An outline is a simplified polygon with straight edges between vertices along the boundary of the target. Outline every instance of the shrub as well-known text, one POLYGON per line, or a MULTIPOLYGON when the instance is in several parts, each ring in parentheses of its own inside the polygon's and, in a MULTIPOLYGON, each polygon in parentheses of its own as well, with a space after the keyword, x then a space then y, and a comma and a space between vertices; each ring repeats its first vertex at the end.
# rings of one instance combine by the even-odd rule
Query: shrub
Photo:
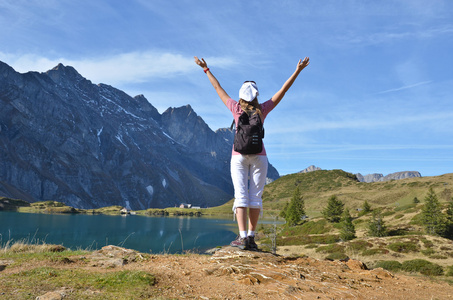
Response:
POLYGON ((362 240, 356 240, 358 241, 350 242, 349 242, 348 246, 351 250, 362 251, 360 250, 365 250, 373 246, 374 245, 366 241, 362 240))
POLYGON ((411 272, 418 272, 424 275, 431 276, 439 276, 444 274, 443 268, 439 265, 430 262, 422 259, 416 259, 412 260, 406 261, 402 263, 402 268, 404 271, 411 272))
POLYGON ((426 249, 421 251, 421 253, 427 256, 433 255, 435 253, 434 249, 430 248, 428 248, 426 249))
POLYGON ((415 252, 419 250, 419 246, 418 245, 413 243, 414 242, 396 242, 388 245, 388 248, 393 251, 400 253, 404 253, 415 252))
POLYGON ((316 252, 332 253, 339 252, 344 252, 344 246, 336 244, 330 244, 332 245, 325 246, 321 246, 316 249, 316 252))
POLYGON ((447 269, 446 276, 453 276, 453 266, 449 266, 447 269))
MULTIPOLYGON (((434 246, 434 243, 431 241, 425 238, 422 238, 421 240, 423 243, 425 247, 430 248, 434 246)), ((442 249, 442 247, 439 249, 444 250, 446 249, 442 249)))
POLYGON ((345 253, 341 252, 335 252, 330 254, 324 259, 331 260, 344 260, 348 259, 348 257, 345 253))
POLYGON ((301 226, 300 227, 300 233, 303 234, 322 234, 326 233, 330 231, 330 227, 327 223, 326 220, 320 220, 318 221, 311 221, 307 222, 301 226))
POLYGON ((277 240, 277 245, 281 246, 290 245, 297 245, 318 244, 331 244, 335 243, 339 241, 339 236, 337 235, 321 235, 309 236, 303 235, 305 236, 289 236, 284 238, 278 237, 277 240))
POLYGON ((388 254, 389 252, 389 250, 380 248, 374 248, 372 249, 368 249, 363 251, 362 254, 364 256, 370 256, 378 254, 388 254))
POLYGON ((385 269, 389 271, 395 272, 400 270, 402 269, 402 265, 400 262, 396 261, 378 261, 375 266, 375 268, 380 268, 378 267, 385 269))
POLYGON ((405 204, 407 205, 402 205, 395 208, 394 210, 395 212, 404 211, 415 207, 417 205, 413 204, 405 204))
POLYGON ((393 211, 386 211, 381 214, 383 218, 384 217, 389 216, 394 214, 397 212, 393 211))
POLYGON ((399 219, 405 216, 402 214, 398 214, 394 216, 394 219, 399 219))

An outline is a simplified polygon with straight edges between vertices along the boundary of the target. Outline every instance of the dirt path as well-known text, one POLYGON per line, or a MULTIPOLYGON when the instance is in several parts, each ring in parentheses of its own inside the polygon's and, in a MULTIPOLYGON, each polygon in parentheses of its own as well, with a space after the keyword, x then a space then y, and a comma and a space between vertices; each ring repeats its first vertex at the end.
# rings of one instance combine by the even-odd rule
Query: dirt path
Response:
MULTIPOLYGON (((312 258, 290 258, 262 252, 243 251, 230 247, 221 248, 212 255, 154 255, 145 258, 135 251, 113 246, 106 246, 101 250, 84 257, 75 265, 62 263, 58 268, 82 268, 98 272, 107 272, 111 270, 142 270, 155 275, 157 283, 150 288, 156 299, 352 299, 392 299, 424 299, 453 299, 453 287, 444 282, 435 282, 427 278, 399 275, 395 275, 383 269, 368 270, 360 261, 352 260, 345 262, 320 260, 312 258)), ((73 299, 66 288, 65 296, 58 298, 59 291, 51 291, 57 298, 41 298, 44 299, 73 299)), ((102 296, 102 291, 92 291, 95 299, 102 296)), ((17 272, 12 265, 1 272, 17 272)), ((22 269, 27 267, 21 264, 22 269)))
POLYGON ((453 299, 453 288, 446 283, 436 283, 427 279, 423 279, 409 276, 396 276, 383 269, 367 270, 361 262, 353 260, 346 262, 318 260, 310 258, 291 259, 266 253, 261 253, 242 251, 229 247, 218 251, 211 257, 193 255, 180 257, 172 256, 159 256, 154 258, 152 263, 145 264, 149 271, 156 275, 159 280, 156 288, 162 288, 162 295, 167 297, 202 299, 393 299, 453 299), (174 288, 164 288, 170 286, 174 288))

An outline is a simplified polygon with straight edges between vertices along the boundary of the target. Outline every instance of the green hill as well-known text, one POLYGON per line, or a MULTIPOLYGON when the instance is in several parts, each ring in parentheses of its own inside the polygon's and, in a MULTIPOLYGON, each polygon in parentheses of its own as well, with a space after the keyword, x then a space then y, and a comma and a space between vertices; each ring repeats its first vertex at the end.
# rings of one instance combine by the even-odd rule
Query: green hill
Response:
MULTIPOLYGON (((359 209, 366 200, 373 207, 399 208, 411 204, 416 196, 422 202, 430 187, 434 189, 441 202, 449 201, 453 195, 453 173, 430 177, 422 177, 371 183, 359 182, 355 175, 341 170, 320 170, 312 172, 291 174, 284 176, 267 185, 264 189, 263 198, 264 215, 277 214, 291 198, 296 187, 298 186, 304 199, 307 215, 312 218, 320 216, 327 203, 329 197, 335 195, 352 211, 359 209)), ((231 213, 233 200, 219 207, 210 209, 213 211, 231 213)))

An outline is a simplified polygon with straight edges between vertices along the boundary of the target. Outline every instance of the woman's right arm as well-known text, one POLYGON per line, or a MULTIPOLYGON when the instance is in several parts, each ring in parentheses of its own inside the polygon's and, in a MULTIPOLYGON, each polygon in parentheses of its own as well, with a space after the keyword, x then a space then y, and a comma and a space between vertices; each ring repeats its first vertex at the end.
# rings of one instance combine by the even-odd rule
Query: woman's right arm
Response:
POLYGON ((204 70, 207 75, 209 80, 215 89, 220 98, 225 105, 227 105, 227 100, 231 98, 230 97, 221 86, 217 79, 215 77, 211 72, 207 66, 207 64, 203 58, 199 59, 195 55, 195 63, 200 66, 204 70))

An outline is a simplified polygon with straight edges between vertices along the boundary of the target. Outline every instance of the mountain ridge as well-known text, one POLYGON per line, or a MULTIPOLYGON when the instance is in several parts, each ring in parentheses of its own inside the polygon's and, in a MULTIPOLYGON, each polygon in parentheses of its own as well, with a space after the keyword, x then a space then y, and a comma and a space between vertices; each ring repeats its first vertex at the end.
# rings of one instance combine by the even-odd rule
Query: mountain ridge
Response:
MULTIPOLYGON (((400 172, 396 172, 385 175, 379 173, 375 173, 364 175, 357 173, 355 174, 357 178, 360 182, 376 182, 381 181, 398 180, 407 178, 422 177, 419 171, 401 171, 400 172)), ((297 173, 306 173, 315 171, 322 170, 321 168, 314 166, 316 165, 312 165, 297 173)))
MULTIPOLYGON (((214 133, 190 106, 175 108, 161 115, 153 105, 142 95, 132 97, 117 88, 104 84, 94 84, 80 74, 72 67, 60 64, 44 73, 33 72, 19 73, 5 63, 0 62, 0 169, 0 196, 23 199, 31 202, 47 200, 55 200, 77 208, 95 208, 113 205, 129 206, 133 209, 172 207, 184 202, 203 207, 219 205, 231 199, 233 192, 228 166, 231 153, 232 139, 225 138, 234 134, 227 129, 219 129, 214 133), (187 125, 190 121, 193 126, 190 140, 187 125)), ((279 178, 278 172, 270 164, 272 179, 279 178)))

